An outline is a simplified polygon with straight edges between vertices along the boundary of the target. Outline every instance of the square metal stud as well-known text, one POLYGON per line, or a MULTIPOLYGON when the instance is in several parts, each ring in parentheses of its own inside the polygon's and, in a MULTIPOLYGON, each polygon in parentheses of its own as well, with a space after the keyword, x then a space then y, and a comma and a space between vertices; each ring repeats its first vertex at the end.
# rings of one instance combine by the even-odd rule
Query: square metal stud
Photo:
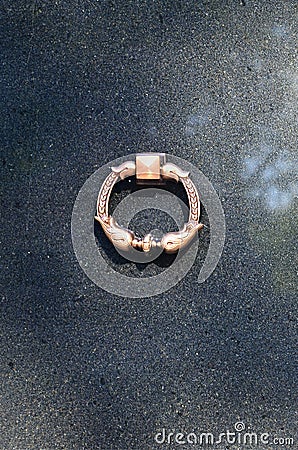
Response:
POLYGON ((159 153, 145 153, 141 154, 136 154, 136 177, 137 183, 149 183, 153 181, 156 182, 162 182, 161 175, 161 165, 164 164, 165 158, 165 154, 159 153))

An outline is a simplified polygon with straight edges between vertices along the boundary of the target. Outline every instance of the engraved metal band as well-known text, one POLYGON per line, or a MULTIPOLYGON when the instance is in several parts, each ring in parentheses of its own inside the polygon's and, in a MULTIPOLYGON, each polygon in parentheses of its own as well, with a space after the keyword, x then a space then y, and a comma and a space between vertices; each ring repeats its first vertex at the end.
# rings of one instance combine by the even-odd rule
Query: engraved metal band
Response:
POLYGON ((107 176, 102 185, 98 196, 97 205, 97 213, 95 218, 101 225, 106 235, 117 249, 124 250, 128 250, 132 247, 141 251, 148 252, 155 247, 161 247, 166 253, 173 253, 186 246, 203 226, 199 221, 200 213, 200 202, 198 193, 196 188, 189 176, 189 172, 184 171, 180 168, 172 163, 166 162, 166 155, 158 153, 145 153, 136 155, 136 161, 127 161, 117 167, 111 167, 111 173, 107 176), (183 228, 176 232, 168 232, 159 240, 155 240, 149 233, 142 238, 138 237, 130 230, 120 226, 113 217, 109 215, 109 199, 113 188, 116 182, 120 179, 122 180, 136 174, 136 183, 149 184, 159 183, 163 180, 170 180, 181 181, 187 193, 190 208, 189 213, 188 222, 184 224, 183 228))

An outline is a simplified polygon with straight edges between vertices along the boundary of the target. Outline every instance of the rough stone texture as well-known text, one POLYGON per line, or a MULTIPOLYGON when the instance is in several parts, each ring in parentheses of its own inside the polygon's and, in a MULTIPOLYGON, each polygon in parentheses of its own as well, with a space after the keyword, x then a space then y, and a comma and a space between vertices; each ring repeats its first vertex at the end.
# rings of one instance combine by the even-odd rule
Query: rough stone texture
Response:
MULTIPOLYGON (((1 80, 2 270, 1 325, 0 448, 5 450, 58 449, 122 450, 166 448, 154 442, 154 435, 163 428, 177 432, 223 432, 242 420, 249 430, 281 437, 294 437, 297 449, 297 250, 297 112, 298 90, 297 53, 297 1, 153 1, 5 1, 1 2, 1 80), (73 252, 70 233, 71 210, 80 187, 98 166, 127 153, 149 150, 174 153, 198 166, 210 178, 222 201, 227 220, 227 238, 223 256, 214 274, 202 286, 196 283, 199 262, 176 287, 157 297, 134 300, 110 295, 91 283, 81 270, 73 252)), ((118 270, 133 271, 129 263, 118 270)), ((174 444, 168 448, 196 448, 174 444)), ((239 448, 223 444, 218 449, 239 448)))

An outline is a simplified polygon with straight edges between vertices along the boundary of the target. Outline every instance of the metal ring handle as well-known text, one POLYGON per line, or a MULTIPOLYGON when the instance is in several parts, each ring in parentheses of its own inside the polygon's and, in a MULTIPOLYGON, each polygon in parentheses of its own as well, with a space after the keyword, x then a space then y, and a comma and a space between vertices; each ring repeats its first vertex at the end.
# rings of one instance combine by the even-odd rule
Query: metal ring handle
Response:
POLYGON ((141 251, 148 252, 155 247, 161 247, 166 253, 173 253, 186 246, 193 238, 198 231, 203 228, 203 224, 199 222, 200 212, 200 202, 198 193, 196 188, 189 176, 189 172, 184 171, 174 164, 166 162, 166 155, 159 153, 145 153, 136 155, 136 161, 127 161, 116 167, 111 167, 111 172, 104 181, 99 192, 97 203, 97 213, 95 218, 101 225, 106 235, 116 248, 123 250, 128 250, 132 247, 141 251), (160 240, 155 240, 149 233, 143 238, 135 236, 134 232, 119 225, 112 216, 109 215, 109 199, 113 188, 116 182, 120 179, 122 180, 132 175, 136 175, 136 181, 140 184, 149 184, 159 183, 163 180, 172 179, 170 180, 181 181, 187 193, 190 208, 188 222, 184 224, 183 228, 177 232, 170 232, 165 234, 160 240))

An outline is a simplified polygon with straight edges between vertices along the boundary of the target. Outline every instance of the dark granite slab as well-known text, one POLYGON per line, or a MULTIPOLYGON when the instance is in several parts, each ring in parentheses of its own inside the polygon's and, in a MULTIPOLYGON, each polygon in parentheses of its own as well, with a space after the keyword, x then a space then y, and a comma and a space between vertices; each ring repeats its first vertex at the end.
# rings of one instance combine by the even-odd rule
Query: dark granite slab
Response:
MULTIPOLYGON (((212 432, 217 436, 241 420, 249 431, 269 434, 271 438, 295 438, 293 448, 297 448, 297 174, 297 104, 298 96, 297 47, 297 1, 253 0, 145 2, 137 1, 1 1, 1 75, 2 277, 1 317, 0 448, 5 450, 58 449, 144 449, 167 448, 153 441, 155 434, 164 428, 169 432, 212 432), (70 230, 72 207, 83 183, 97 168, 115 158, 142 150, 169 152, 198 166, 214 185, 225 209, 227 228, 225 251, 213 275, 202 285, 197 284, 200 258, 185 278, 171 290, 155 297, 138 299, 116 297, 95 286, 83 273, 73 253, 70 230)), ((191 445, 172 444, 169 448, 199 448, 191 445)), ((231 444, 223 443, 213 448, 239 448, 231 444)), ((260 444, 240 448, 269 448, 260 444)), ((137 270, 130 264, 127 271, 137 270)))

